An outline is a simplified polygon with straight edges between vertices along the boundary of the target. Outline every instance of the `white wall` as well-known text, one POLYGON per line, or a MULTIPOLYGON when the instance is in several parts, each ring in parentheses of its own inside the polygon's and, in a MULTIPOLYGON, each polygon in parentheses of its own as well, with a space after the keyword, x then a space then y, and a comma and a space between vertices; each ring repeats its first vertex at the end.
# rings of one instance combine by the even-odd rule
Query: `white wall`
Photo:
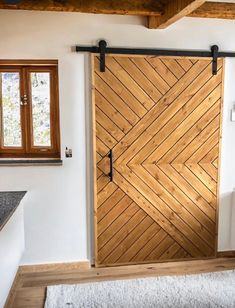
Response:
MULTIPOLYGON (((85 89, 89 89, 89 85, 84 85, 87 78, 84 74, 88 66, 85 55, 73 53, 71 47, 77 44, 95 44, 99 38, 105 38, 111 46, 116 46, 203 49, 207 50, 213 44, 218 44, 221 50, 235 50, 235 21, 196 19, 186 18, 165 30, 150 30, 144 27, 144 19, 136 17, 94 15, 71 13, 32 12, 22 11, 0 11, 0 58, 23 58, 27 59, 40 58, 59 59, 60 97, 62 144, 62 154, 66 146, 73 147, 73 159, 64 159, 64 166, 52 167, 0 167, 0 190, 29 190, 28 201, 25 209, 26 233, 26 251, 22 262, 26 264, 84 260, 88 258, 87 213, 89 206, 86 195, 86 164, 91 164, 86 159, 86 140, 85 135, 88 130, 85 119, 89 117, 85 114, 89 109, 89 96, 85 89)), ((226 63, 226 78, 225 90, 223 142, 222 157, 219 245, 220 250, 235 248, 235 238, 231 239, 231 193, 235 185, 235 146, 233 142, 235 134, 235 123, 229 122, 230 110, 235 100, 235 60, 229 59, 226 63)))
POLYGON ((7 223, 0 232, 0 308, 3 307, 8 295, 17 272, 24 249, 24 238, 23 205, 24 201, 22 203, 11 217, 7 223))

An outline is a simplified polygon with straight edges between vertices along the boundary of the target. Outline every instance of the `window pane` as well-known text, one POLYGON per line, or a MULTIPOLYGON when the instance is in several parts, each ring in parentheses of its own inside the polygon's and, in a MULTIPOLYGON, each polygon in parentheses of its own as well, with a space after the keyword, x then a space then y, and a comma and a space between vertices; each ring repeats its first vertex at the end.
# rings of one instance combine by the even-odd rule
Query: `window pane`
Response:
POLYGON ((21 127, 20 108, 20 76, 18 72, 2 72, 0 75, 0 99, 2 114, 3 143, 4 147, 21 147, 22 145, 21 127))
POLYGON ((31 82, 32 104, 33 130, 33 145, 36 146, 48 147, 51 146, 50 125, 50 73, 38 72, 32 72, 31 75, 31 82))

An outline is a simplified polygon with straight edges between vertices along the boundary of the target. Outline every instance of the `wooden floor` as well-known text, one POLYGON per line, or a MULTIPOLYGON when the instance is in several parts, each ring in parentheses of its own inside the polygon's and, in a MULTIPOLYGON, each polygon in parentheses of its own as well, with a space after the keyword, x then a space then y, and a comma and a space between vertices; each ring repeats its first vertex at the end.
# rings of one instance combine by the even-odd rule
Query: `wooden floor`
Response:
POLYGON ((202 273, 220 271, 224 270, 235 269, 235 258, 220 258, 216 259, 178 262, 160 263, 156 264, 124 266, 120 267, 100 268, 93 268, 67 271, 59 270, 49 272, 25 273, 20 274, 16 287, 16 292, 12 303, 5 308, 42 308, 45 302, 46 290, 46 286, 61 284, 72 284, 96 281, 123 279, 127 279, 140 277, 144 277, 168 275, 176 275, 202 273))

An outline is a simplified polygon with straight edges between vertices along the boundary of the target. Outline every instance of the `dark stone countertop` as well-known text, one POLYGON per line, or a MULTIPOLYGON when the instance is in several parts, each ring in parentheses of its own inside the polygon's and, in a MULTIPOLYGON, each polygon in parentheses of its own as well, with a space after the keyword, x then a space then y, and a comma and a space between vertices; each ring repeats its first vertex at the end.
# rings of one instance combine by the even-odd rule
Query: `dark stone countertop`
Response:
POLYGON ((22 199, 26 193, 26 191, 11 191, 7 192, 0 192, 0 230, 3 228, 12 215, 13 214, 20 203, 22 199))

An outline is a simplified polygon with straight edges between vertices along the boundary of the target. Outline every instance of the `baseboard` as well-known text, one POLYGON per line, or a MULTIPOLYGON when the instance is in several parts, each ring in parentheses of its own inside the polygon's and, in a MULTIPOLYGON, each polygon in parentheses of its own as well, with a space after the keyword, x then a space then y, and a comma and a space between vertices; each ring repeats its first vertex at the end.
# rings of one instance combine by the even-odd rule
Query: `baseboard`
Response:
POLYGON ((9 293, 5 303, 4 308, 14 308, 13 305, 14 300, 16 295, 16 291, 19 286, 20 282, 19 283, 20 279, 20 271, 19 268, 16 274, 12 285, 9 293))
POLYGON ((235 256, 235 252, 234 250, 232 251, 225 251, 217 252, 217 257, 220 258, 224 258, 228 257, 229 259, 229 257, 234 258, 235 256))
POLYGON ((90 267, 90 262, 88 261, 82 261, 80 262, 56 263, 46 264, 26 265, 21 265, 19 269, 21 274, 29 273, 48 272, 49 272, 72 270, 89 269, 90 267))

